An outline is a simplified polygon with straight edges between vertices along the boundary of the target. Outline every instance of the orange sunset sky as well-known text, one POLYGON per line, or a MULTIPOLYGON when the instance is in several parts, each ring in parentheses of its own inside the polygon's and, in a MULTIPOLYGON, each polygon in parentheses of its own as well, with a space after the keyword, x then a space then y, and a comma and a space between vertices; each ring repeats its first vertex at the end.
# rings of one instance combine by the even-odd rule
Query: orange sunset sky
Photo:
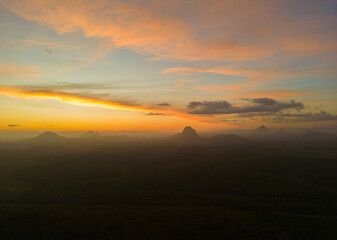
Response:
POLYGON ((295 128, 328 127, 336 126, 337 116, 337 2, 333 0, 256 0, 207 0, 128 0, 124 1, 104 0, 0 0, 0 131, 53 130, 107 130, 173 131, 189 125, 201 130, 250 129, 262 124, 271 127, 295 128))

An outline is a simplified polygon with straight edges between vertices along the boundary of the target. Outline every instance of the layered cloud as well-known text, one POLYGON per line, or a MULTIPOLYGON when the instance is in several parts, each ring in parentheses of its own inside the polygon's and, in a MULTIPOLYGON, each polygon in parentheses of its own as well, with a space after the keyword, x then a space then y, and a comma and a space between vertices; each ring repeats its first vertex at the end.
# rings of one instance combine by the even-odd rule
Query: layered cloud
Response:
POLYGON ((248 104, 240 106, 236 106, 226 101, 216 101, 190 102, 187 107, 189 114, 224 114, 245 113, 257 113, 261 112, 276 113, 288 109, 303 109, 304 107, 303 103, 299 102, 292 101, 288 102, 279 102, 273 99, 269 98, 254 98, 250 99, 242 99, 249 102, 248 104))
POLYGON ((331 27, 336 25, 336 16, 327 14, 322 16, 333 4, 333 0, 318 4, 312 2, 308 4, 304 1, 260 1, 252 6, 251 1, 219 1, 211 0, 207 2, 203 1, 186 0, 182 1, 174 0, 169 3, 162 1, 136 1, 78 0, 74 1, 58 0, 0 0, 1 4, 16 14, 26 19, 44 24, 51 27, 60 34, 82 31, 86 37, 100 38, 107 42, 107 46, 126 47, 133 49, 138 53, 152 55, 157 59, 166 58, 185 60, 215 59, 244 60, 253 59, 270 56, 280 51, 292 52, 298 54, 314 54, 333 51, 337 50, 336 37, 336 31, 331 31, 331 27), (306 11, 302 11, 304 3, 306 11))
POLYGON ((336 121, 337 119, 337 115, 333 115, 328 113, 325 111, 321 111, 318 113, 312 113, 294 114, 280 114, 278 115, 279 119, 291 119, 291 121, 298 122, 304 122, 323 121, 336 121))
POLYGON ((307 112, 296 113, 268 112, 258 112, 240 113, 236 116, 242 118, 251 118, 253 119, 263 117, 265 121, 266 120, 270 120, 274 122, 306 122, 327 121, 336 121, 337 119, 337 115, 330 114, 325 111, 320 111, 319 113, 315 113, 307 112))
POLYGON ((236 76, 243 77, 251 81, 259 81, 274 80, 294 78, 305 77, 316 77, 320 78, 333 79, 337 73, 336 68, 335 70, 332 63, 330 62, 324 65, 312 66, 310 65, 302 68, 300 63, 294 64, 277 65, 276 63, 272 65, 269 63, 261 63, 262 66, 254 68, 246 68, 242 66, 233 65, 218 67, 199 68, 197 67, 177 67, 164 69, 159 73, 164 74, 191 75, 191 74, 210 73, 224 75, 236 76))

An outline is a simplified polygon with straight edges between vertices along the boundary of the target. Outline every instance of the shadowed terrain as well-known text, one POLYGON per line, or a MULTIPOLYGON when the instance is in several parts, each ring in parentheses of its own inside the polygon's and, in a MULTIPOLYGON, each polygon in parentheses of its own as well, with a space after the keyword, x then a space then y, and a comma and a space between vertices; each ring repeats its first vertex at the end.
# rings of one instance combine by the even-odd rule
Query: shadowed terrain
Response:
POLYGON ((258 137, 249 139, 233 134, 219 134, 209 137, 201 137, 192 127, 186 127, 182 132, 167 139, 156 140, 118 136, 103 136, 91 130, 78 138, 65 138, 55 133, 47 132, 33 138, 8 143, 1 148, 0 172, 0 184, 2 188, 0 195, 0 231, 5 239, 208 239, 337 239, 337 142, 335 136, 316 132, 307 132, 301 134, 278 137, 280 133, 270 133, 263 139, 258 131, 258 137))

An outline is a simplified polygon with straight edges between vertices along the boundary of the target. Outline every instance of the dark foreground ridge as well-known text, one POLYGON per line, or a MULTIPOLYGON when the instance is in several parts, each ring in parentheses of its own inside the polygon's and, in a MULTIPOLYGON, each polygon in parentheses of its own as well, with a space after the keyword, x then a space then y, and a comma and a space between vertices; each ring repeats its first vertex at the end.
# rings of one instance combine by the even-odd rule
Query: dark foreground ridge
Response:
POLYGON ((94 131, 88 131, 88 137, 67 138, 48 131, 34 138, 0 145, 0 235, 2 239, 180 239, 337 239, 337 148, 335 136, 316 132, 307 132, 299 134, 291 134, 286 130, 280 135, 278 131, 267 134, 265 140, 255 131, 258 137, 244 137, 234 134, 215 134, 211 136, 200 135, 191 127, 186 127, 182 132, 167 139, 149 139, 121 136, 97 136, 94 131))

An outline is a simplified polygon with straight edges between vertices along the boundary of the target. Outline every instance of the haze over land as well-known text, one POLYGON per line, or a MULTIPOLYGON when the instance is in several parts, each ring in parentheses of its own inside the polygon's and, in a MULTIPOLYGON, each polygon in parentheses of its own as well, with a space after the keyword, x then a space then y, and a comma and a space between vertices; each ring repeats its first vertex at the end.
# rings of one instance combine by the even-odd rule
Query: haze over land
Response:
POLYGON ((150 138, 122 135, 104 135, 92 130, 74 137, 67 137, 48 131, 36 136, 19 140, 3 142, 0 148, 0 184, 2 188, 0 195, 0 226, 6 239, 21 239, 28 235, 32 239, 72 239, 77 238, 96 239, 103 234, 106 238, 129 239, 175 239, 218 238, 237 239, 282 239, 286 238, 295 239, 309 238, 324 239, 335 239, 337 235, 337 180, 337 135, 312 131, 297 133, 289 132, 285 129, 271 130, 266 126, 262 126, 244 136, 219 132, 209 136, 203 136, 190 126, 186 126, 181 132, 168 137, 150 138), (41 226, 36 231, 36 225, 41 226))

